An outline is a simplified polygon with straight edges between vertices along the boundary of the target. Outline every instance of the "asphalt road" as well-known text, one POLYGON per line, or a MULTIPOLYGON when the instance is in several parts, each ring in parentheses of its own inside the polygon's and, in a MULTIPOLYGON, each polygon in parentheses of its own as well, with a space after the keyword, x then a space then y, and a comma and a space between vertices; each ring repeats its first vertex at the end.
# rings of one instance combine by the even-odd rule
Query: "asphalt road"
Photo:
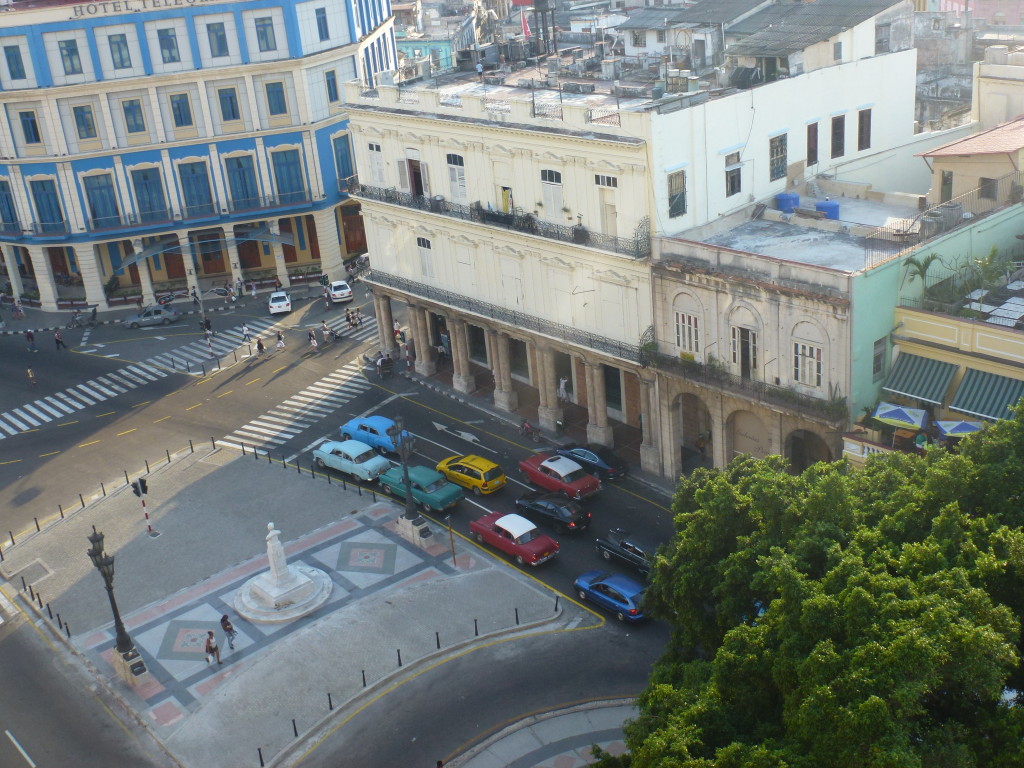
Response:
POLYGON ((438 758, 446 761, 510 724, 536 713, 567 707, 585 700, 636 696, 643 690, 651 666, 668 640, 667 628, 656 624, 625 626, 612 623, 601 628, 517 638, 476 649, 406 680, 380 698, 371 701, 335 727, 316 749, 296 764, 305 768, 334 768, 340 765, 365 766, 432 766, 438 758))
POLYGON ((0 679, 4 680, 0 701, 0 766, 7 768, 66 768, 110 768, 114 766, 137 766, 141 768, 162 768, 173 764, 149 735, 129 717, 120 713, 117 705, 109 701, 80 667, 69 662, 67 654, 57 650, 50 640, 19 615, 4 610, 5 623, 0 628, 0 679))

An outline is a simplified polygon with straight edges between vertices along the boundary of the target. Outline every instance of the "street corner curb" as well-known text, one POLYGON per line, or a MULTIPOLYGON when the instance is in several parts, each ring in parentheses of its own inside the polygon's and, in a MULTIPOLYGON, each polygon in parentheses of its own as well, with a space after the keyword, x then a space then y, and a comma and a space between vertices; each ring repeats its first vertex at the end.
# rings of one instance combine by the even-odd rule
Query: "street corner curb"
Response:
POLYGON ((445 764, 449 768, 458 768, 488 749, 493 745, 512 734, 541 722, 566 715, 584 711, 589 711, 606 708, 629 706, 634 707, 636 698, 620 698, 618 699, 602 699, 583 702, 567 707, 531 715, 504 728, 488 737, 468 750, 450 760, 445 764))
POLYGON ((400 679, 414 677, 426 668, 457 657, 476 645, 482 646, 498 638, 529 634, 529 630, 538 629, 556 621, 563 615, 564 607, 560 604, 551 616, 531 622, 501 629, 461 641, 441 650, 429 654, 409 663, 402 668, 380 678, 355 695, 346 700, 308 729, 301 740, 287 747, 267 761, 268 768, 289 768, 295 765, 295 760, 303 757, 310 745, 318 744, 335 721, 343 721, 357 712, 365 699, 374 699, 383 694, 400 679))

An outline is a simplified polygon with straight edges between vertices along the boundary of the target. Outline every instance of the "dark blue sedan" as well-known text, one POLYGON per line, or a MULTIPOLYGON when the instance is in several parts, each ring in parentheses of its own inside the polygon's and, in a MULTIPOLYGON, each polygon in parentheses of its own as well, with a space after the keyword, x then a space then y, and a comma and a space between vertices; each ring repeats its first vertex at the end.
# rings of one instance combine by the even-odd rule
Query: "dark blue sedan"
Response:
POLYGON ((572 444, 556 449, 556 453, 577 462, 589 472, 603 481, 611 481, 620 480, 628 475, 628 466, 625 461, 611 450, 603 446, 595 445, 581 445, 572 444))
POLYGON ((645 587, 639 582, 627 576, 593 569, 579 576, 573 584, 581 601, 590 601, 613 614, 618 621, 638 622, 645 619, 642 609, 642 600, 645 587))

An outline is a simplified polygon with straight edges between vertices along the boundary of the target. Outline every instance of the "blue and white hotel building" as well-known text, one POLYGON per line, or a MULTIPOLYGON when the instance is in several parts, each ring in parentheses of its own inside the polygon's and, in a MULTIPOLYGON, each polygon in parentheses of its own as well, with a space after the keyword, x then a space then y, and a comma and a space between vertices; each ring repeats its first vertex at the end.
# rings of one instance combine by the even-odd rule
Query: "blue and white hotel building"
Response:
POLYGON ((27 0, 4 7, 0 15, 0 243, 7 294, 52 311, 83 303, 107 307, 140 297, 148 303, 162 290, 254 279, 266 284, 304 274, 342 275, 344 256, 366 249, 357 205, 349 201, 338 181, 353 174, 341 83, 358 79, 372 86, 378 72, 394 69, 396 60, 390 0, 118 0, 90 3, 27 0))

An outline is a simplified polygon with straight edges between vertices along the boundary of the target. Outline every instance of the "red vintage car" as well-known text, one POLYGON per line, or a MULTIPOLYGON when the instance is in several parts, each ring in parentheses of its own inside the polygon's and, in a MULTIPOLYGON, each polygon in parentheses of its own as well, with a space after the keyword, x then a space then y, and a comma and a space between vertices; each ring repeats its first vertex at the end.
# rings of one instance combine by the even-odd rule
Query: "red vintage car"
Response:
POLYGON ((560 546, 555 540, 539 531, 534 524, 519 515, 494 512, 470 522, 470 529, 477 541, 494 547, 514 558, 518 564, 538 565, 552 558, 558 553, 560 546))
POLYGON ((598 492, 602 488, 599 479, 588 473, 577 463, 570 459, 548 453, 538 453, 524 460, 519 463, 520 470, 527 481, 550 491, 564 494, 568 498, 581 500, 598 492))

